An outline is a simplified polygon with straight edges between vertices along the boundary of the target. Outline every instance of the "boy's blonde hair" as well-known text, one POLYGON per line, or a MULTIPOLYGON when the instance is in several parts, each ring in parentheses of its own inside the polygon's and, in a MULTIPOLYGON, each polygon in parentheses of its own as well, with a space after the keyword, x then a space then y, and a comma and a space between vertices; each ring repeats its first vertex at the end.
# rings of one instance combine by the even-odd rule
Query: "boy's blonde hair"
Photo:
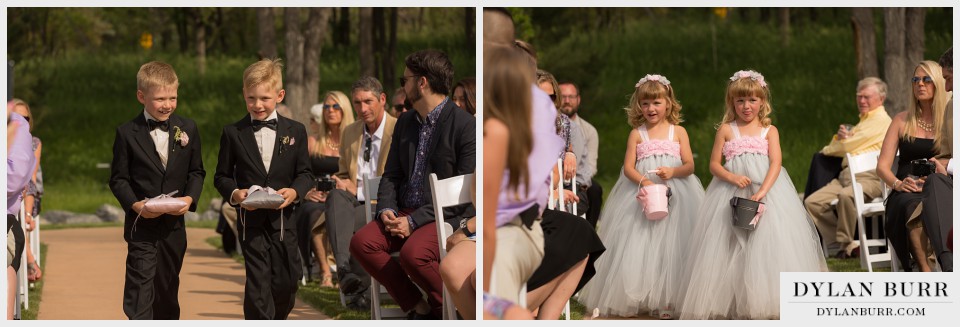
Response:
POLYGON ((770 104, 770 91, 760 75, 761 81, 750 78, 736 78, 728 83, 726 94, 725 113, 721 124, 729 123, 737 118, 733 100, 738 97, 747 97, 754 96, 762 99, 762 103, 757 114, 757 118, 763 127, 771 126, 772 120, 768 117, 772 112, 772 107, 770 104))
POLYGON ((635 88, 635 90, 630 99, 629 105, 623 109, 627 112, 628 123, 634 128, 638 128, 643 125, 646 121, 645 115, 643 114, 640 102, 644 100, 661 99, 665 99, 667 103, 665 114, 666 121, 672 124, 680 124, 683 120, 680 112, 682 106, 675 97, 674 91, 669 84, 666 85, 660 82, 651 80, 644 82, 635 88))
POLYGON ((250 65, 245 70, 243 76, 243 88, 246 90, 259 86, 262 84, 268 84, 274 91, 278 91, 283 88, 282 79, 282 64, 280 59, 264 59, 250 65))
POLYGON ((147 91, 155 88, 164 87, 173 87, 175 88, 179 86, 178 78, 172 66, 166 63, 158 61, 151 61, 141 66, 137 74, 137 86, 139 91, 147 91))

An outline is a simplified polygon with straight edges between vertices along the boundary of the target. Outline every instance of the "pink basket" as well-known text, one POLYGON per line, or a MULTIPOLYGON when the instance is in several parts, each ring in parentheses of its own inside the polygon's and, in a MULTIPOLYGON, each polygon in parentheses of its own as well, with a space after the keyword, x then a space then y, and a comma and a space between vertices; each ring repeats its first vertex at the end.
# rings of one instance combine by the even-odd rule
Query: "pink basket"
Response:
POLYGON ((668 189, 666 185, 658 184, 653 185, 641 187, 638 193, 637 198, 643 208, 644 214, 648 220, 660 220, 668 216, 668 199, 667 195, 668 189))

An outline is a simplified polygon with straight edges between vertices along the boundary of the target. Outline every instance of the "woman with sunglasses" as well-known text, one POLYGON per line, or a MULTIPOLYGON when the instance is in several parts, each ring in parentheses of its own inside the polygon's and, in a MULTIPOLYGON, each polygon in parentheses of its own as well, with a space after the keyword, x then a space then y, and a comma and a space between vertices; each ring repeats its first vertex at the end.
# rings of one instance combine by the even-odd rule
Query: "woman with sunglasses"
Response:
MULTIPOLYGON (((37 163, 33 170, 31 178, 28 182, 27 187, 24 191, 23 201, 25 221, 27 226, 25 231, 26 237, 26 246, 28 281, 34 282, 42 278, 42 273, 35 256, 31 249, 31 233, 37 226, 35 218, 39 213, 40 209, 40 199, 42 195, 43 188, 42 179, 42 172, 40 168, 41 149, 42 143, 38 137, 32 136, 32 149, 36 158, 37 163)), ((35 123, 29 105, 21 99, 15 98, 11 100, 14 106, 12 111, 22 116, 29 124, 29 131, 33 134, 33 128, 35 123)))
MULTIPOLYGON (((308 142, 308 150, 310 157, 313 174, 318 179, 317 186, 308 191, 302 204, 298 211, 301 235, 307 235, 308 230, 310 237, 300 237, 301 250, 304 258, 308 258, 311 242, 321 271, 321 287, 333 287, 331 270, 325 244, 325 218, 324 211, 326 199, 329 189, 325 189, 324 184, 331 185, 330 177, 338 171, 339 153, 341 134, 342 129, 354 122, 353 111, 348 97, 342 91, 330 91, 325 94, 323 103, 312 106, 310 110, 311 115, 308 142)), ((306 264, 309 276, 312 265, 306 264)))
POLYGON ((452 99, 457 105, 459 107, 465 110, 472 115, 476 115, 476 107, 475 78, 472 77, 463 79, 456 83, 454 87, 452 99))
POLYGON ((879 177, 892 191, 886 202, 885 232, 904 271, 913 271, 911 252, 919 271, 931 271, 922 249, 918 248, 912 249, 908 235, 907 220, 920 214, 917 208, 922 199, 921 190, 926 177, 920 169, 911 169, 920 165, 910 163, 919 159, 932 158, 935 154, 934 144, 942 137, 941 132, 942 118, 950 92, 945 91, 944 79, 940 65, 932 61, 923 61, 916 66, 912 79, 912 98, 907 110, 895 115, 883 141, 876 170, 879 177), (899 150, 899 157, 897 173, 893 173, 891 168, 899 150))

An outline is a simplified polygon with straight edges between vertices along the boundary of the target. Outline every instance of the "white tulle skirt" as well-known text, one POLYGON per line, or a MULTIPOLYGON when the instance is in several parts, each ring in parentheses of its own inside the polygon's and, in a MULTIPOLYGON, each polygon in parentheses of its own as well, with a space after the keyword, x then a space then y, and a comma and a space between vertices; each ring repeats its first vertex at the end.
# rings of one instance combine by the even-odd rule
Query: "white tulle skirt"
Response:
MULTIPOLYGON (((691 242, 686 264, 688 271, 684 286, 685 292, 680 310, 680 319, 779 319, 779 272, 807 272, 828 271, 819 243, 816 229, 806 212, 793 184, 786 171, 782 167, 778 179, 763 200, 767 208, 754 232, 733 227, 730 200, 735 195, 747 198, 758 189, 760 185, 752 185, 744 191, 716 177, 708 186, 704 200, 697 216, 700 220, 690 237, 691 242)), ((757 183, 762 182, 769 168, 768 156, 747 153, 736 157, 725 165, 726 170, 746 176, 757 183)))
MULTIPOLYGON (((681 290, 684 267, 684 255, 687 251, 690 233, 695 221, 695 216, 704 196, 703 186, 695 175, 663 181, 652 174, 648 175, 655 183, 664 183, 673 190, 668 205, 669 216, 661 220, 651 221, 644 216, 641 206, 636 199, 638 185, 624 176, 622 170, 620 177, 605 202, 599 222, 599 235, 607 250, 595 263, 597 273, 581 292, 579 300, 590 311, 597 307, 602 315, 627 317, 636 316, 668 305, 676 308, 682 295, 681 290)), ((642 173, 663 166, 675 167, 682 165, 678 157, 664 155, 653 155, 638 161, 635 168, 642 173)))

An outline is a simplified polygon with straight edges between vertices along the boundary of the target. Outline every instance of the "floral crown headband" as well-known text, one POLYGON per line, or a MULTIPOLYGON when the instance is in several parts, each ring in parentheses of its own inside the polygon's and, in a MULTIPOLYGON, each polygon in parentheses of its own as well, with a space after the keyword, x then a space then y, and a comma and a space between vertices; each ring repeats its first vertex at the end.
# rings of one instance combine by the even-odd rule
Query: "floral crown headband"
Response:
POLYGON ((638 87, 644 83, 651 81, 655 81, 660 83, 665 86, 667 86, 671 84, 669 80, 665 77, 661 75, 653 75, 647 74, 644 78, 640 79, 635 86, 635 88, 638 87))
POLYGON ((761 87, 767 87, 767 84, 764 79, 764 76, 757 72, 752 70, 742 70, 735 73, 730 78, 731 81, 735 81, 739 79, 749 78, 759 83, 761 87))

